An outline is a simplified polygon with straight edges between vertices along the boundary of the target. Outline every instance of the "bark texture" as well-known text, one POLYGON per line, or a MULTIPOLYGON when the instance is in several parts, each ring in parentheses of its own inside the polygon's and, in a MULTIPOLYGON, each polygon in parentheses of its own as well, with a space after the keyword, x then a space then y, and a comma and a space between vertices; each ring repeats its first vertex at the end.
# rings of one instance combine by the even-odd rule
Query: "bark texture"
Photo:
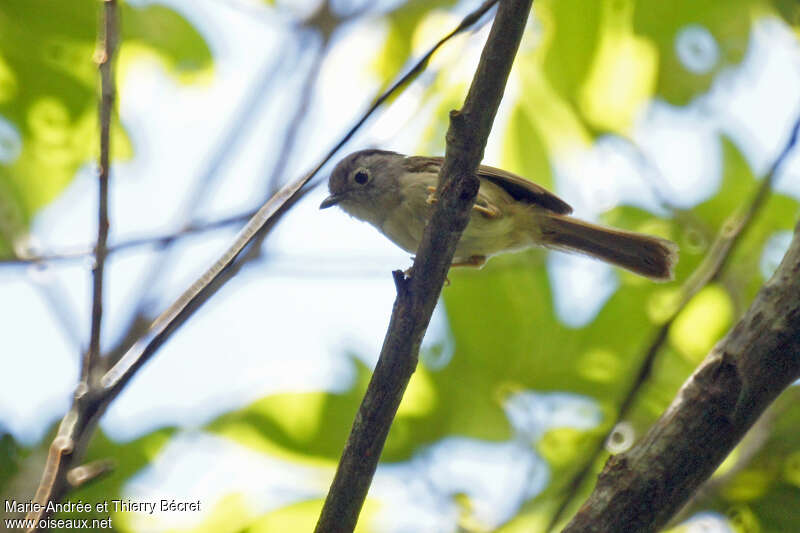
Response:
POLYGON ((800 223, 789 249, 772 278, 764 285, 743 317, 712 350, 700 366, 682 387, 672 404, 642 439, 628 451, 611 457, 605 465, 593 492, 564 531, 570 533, 582 532, 625 533, 658 531, 685 504, 693 493, 715 470, 774 399, 800 376, 800 223))

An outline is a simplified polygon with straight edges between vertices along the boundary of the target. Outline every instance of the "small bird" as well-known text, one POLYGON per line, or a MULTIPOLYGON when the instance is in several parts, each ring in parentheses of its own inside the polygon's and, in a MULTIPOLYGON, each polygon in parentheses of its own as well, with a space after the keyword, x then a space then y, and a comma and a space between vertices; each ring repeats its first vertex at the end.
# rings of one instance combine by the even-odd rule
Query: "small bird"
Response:
MULTIPOLYGON (((572 209, 566 202, 537 184, 506 171, 488 166, 480 166, 477 171, 480 187, 469 221, 457 246, 452 266, 482 267, 488 258, 497 254, 538 246, 564 251, 582 253, 657 281, 671 280, 678 253, 677 244, 662 238, 595 225, 570 217, 572 209)), ((321 210, 337 205, 353 217, 370 223, 393 242, 409 253, 416 253, 426 224, 432 215, 442 157, 409 156, 389 151, 369 149, 349 154, 336 165, 329 179, 329 195, 320 205, 321 210)))

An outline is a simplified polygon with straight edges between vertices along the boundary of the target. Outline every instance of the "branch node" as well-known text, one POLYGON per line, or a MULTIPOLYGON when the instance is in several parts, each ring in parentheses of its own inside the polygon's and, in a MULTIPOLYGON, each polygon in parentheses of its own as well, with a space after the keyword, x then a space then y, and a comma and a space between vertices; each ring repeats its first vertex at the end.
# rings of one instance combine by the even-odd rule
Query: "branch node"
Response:
POLYGON ((51 451, 52 451, 61 455, 68 455, 72 453, 74 449, 74 440, 67 436, 57 436, 53 441, 51 445, 51 451))
POLYGON ((406 273, 403 271, 398 269, 393 271, 392 274, 398 295, 406 292, 408 283, 410 279, 410 275, 406 277, 406 273))
POLYGON ((89 392, 90 388, 87 382, 82 380, 78 384, 75 390, 74 395, 74 401, 78 401, 84 398, 89 392))
POLYGON ((474 199, 477 195, 480 186, 480 182, 477 178, 475 179, 467 179, 463 181, 463 187, 460 193, 460 199, 463 201, 470 201, 474 199))
POLYGON ((108 54, 102 48, 98 48, 94 53, 92 58, 94 63, 98 66, 105 64, 109 58, 108 54))
POLYGON ((115 467, 115 462, 110 459, 102 459, 73 468, 68 471, 66 477, 67 481, 74 490, 96 480, 105 475, 113 471, 115 467))

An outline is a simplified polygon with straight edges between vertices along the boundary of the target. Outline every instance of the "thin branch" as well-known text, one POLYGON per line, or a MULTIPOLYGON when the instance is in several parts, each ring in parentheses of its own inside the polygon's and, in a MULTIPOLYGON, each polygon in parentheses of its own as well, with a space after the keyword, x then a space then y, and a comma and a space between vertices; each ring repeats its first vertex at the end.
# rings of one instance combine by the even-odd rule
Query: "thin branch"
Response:
MULTIPOLYGON (((200 204, 213 176, 217 174, 224 161, 224 155, 231 152, 231 147, 242 137, 242 132, 248 130, 249 120, 257 115, 253 110, 266 89, 267 84, 274 76, 280 61, 265 69, 255 89, 250 92, 245 105, 240 106, 235 119, 231 121, 230 133, 220 145, 210 162, 186 204, 188 210, 200 204)), ((296 142, 303 119, 309 108, 310 101, 325 53, 327 41, 316 51, 300 96, 300 101, 294 114, 288 122, 289 126, 286 133, 282 138, 284 143, 276 151, 279 157, 270 174, 267 184, 268 195, 264 202, 277 191, 280 179, 285 172, 289 157, 296 142)), ((131 239, 107 246, 106 253, 111 254, 122 250, 144 246, 167 247, 184 237, 244 223, 255 215, 257 211, 251 210, 209 222, 199 222, 186 224, 179 230, 165 234, 131 239)), ((44 255, 0 259, 0 267, 79 260, 93 254, 93 249, 88 247, 78 247, 44 255)), ((151 271, 142 287, 155 286, 155 276, 164 271, 166 255, 162 257, 151 271)), ((141 310, 141 305, 136 305, 137 309, 141 310)))
POLYGON ((439 174, 438 203, 424 232, 409 278, 399 271, 393 272, 398 294, 379 359, 357 414, 315 530, 319 533, 350 532, 354 529, 390 428, 403 394, 417 363, 419 348, 452 261, 456 246, 469 219, 469 214, 479 187, 475 171, 483 157, 485 147, 531 8, 532 0, 504 0, 500 4, 474 78, 462 109, 451 112, 445 159, 439 174))
MULTIPOLYGON (((301 92, 295 114, 289 119, 289 125, 281 145, 278 150, 279 156, 273 168, 266 186, 269 197, 274 194, 285 171, 294 148, 301 127, 305 121, 310 105, 310 101, 319 76, 319 68, 327 53, 331 32, 322 32, 323 38, 323 43, 316 51, 301 92)), ((243 267, 252 262, 262 258, 263 244, 272 229, 289 207, 276 214, 276 217, 259 230, 250 243, 246 252, 240 256, 236 262, 223 272, 210 284, 204 294, 199 296, 193 305, 197 307, 201 305, 226 283, 241 271, 243 267)), ((323 2, 317 12, 320 19, 333 16, 329 9, 329 2, 323 2)), ((310 186, 303 189, 297 197, 298 202, 302 194, 307 194, 313 188, 310 186)))
POLYGON ((668 318, 656 332, 641 361, 636 376, 620 404, 615 421, 606 435, 598 443, 583 466, 567 485, 566 495, 550 521, 547 531, 554 529, 592 471, 593 466, 604 452, 606 444, 617 425, 627 417, 635 399, 650 376, 655 359, 666 341, 671 326, 695 295, 711 282, 719 278, 741 237, 754 219, 767 198, 776 177, 783 163, 797 143, 800 119, 798 118, 783 149, 762 181, 751 201, 727 219, 703 260, 687 280, 682 288, 680 301, 668 318))
MULTIPOLYGON (((266 192, 270 196, 276 192, 285 173, 291 156, 294 152, 295 147, 301 127, 305 121, 318 80, 323 60, 326 56, 330 42, 330 34, 326 33, 323 37, 323 42, 316 48, 299 96, 299 100, 294 112, 287 122, 286 131, 282 138, 282 144, 277 150, 278 158, 267 181, 266 192)), ((329 5, 326 1, 323 6, 329 5)))
POLYGON ((89 347, 82 360, 79 385, 76 390, 72 408, 60 425, 58 435, 51 444, 43 475, 33 500, 38 505, 27 515, 34 525, 27 530, 33 532, 48 529, 45 519, 53 513, 47 509, 47 502, 60 500, 69 488, 68 473, 80 454, 74 453, 79 440, 70 428, 81 419, 80 407, 96 395, 94 370, 98 367, 102 318, 103 278, 107 249, 108 227, 108 189, 110 158, 110 130, 115 92, 113 63, 118 41, 118 16, 116 0, 104 0, 99 31, 99 46, 94 58, 99 66, 101 93, 99 107, 100 150, 99 169, 98 231, 93 270, 93 288, 90 342, 89 347))
POLYGON ((701 365, 684 384, 670 406, 642 439, 628 451, 611 457, 599 477, 593 492, 564 531, 568 533, 578 532, 629 533, 656 531, 678 512, 695 491, 714 471, 776 397, 800 376, 800 224, 797 224, 792 244, 774 275, 762 288, 750 308, 724 339, 714 347, 701 365))
MULTIPOLYGON (((104 354, 103 362, 106 368, 112 367, 146 332, 154 317, 151 311, 154 289, 167 270, 170 260, 175 258, 174 246, 183 236, 231 225, 242 225, 255 215, 258 209, 251 209, 244 213, 208 223, 194 223, 193 219, 197 210, 201 206, 218 179, 220 172, 237 145, 247 138, 259 116, 258 110, 264 101, 269 87, 277 77, 281 70, 291 63, 291 54, 300 52, 304 47, 287 43, 281 50, 262 65, 255 77, 255 81, 248 90, 228 121, 225 130, 204 165, 201 175, 197 177, 182 203, 184 216, 181 229, 176 233, 157 238, 155 243, 161 248, 159 254, 142 277, 139 295, 122 334, 114 346, 104 354)), ((130 241, 131 246, 143 243, 146 239, 130 241)), ((128 243, 122 243, 114 249, 123 249, 128 243)), ((264 197, 260 204, 269 199, 264 197)))
MULTIPOLYGON (((240 107, 235 120, 231 121, 230 133, 220 145, 210 163, 205 166, 206 170, 186 203, 187 209, 200 205, 212 177, 217 174, 224 161, 224 154, 231 153, 231 148, 241 137, 243 131, 247 131, 250 117, 258 116, 252 110, 257 104, 256 96, 262 96, 266 89, 267 82, 271 80, 280 61, 264 71, 259 82, 246 100, 247 104, 240 107)), ((246 223, 258 210, 250 210, 212 221, 188 223, 178 230, 159 235, 135 238, 108 245, 106 249, 108 255, 127 249, 147 246, 167 248, 184 237, 246 223)), ((300 102, 284 137, 283 146, 276 151, 280 156, 267 181, 268 198, 277 191, 279 181, 285 171, 288 161, 288 155, 294 146, 302 119, 309 107, 310 99, 324 54, 324 48, 320 48, 315 54, 308 78, 301 93, 300 102)), ((0 258, 0 266, 40 265, 48 263, 81 260, 94 253, 93 247, 81 246, 41 255, 0 258)), ((162 256, 150 272, 142 286, 150 287, 155 285, 156 276, 164 270, 166 256, 162 256)), ((141 311, 141 303, 135 307, 141 311)))
MULTIPOLYGON (((376 98, 368 109, 337 144, 324 157, 306 179, 305 184, 342 148, 363 125, 373 113, 395 93, 405 88, 423 70, 434 53, 451 38, 467 29, 477 22, 482 16, 497 0, 489 0, 463 19, 457 28, 441 39, 404 75, 387 90, 376 98)), ((294 195, 288 198, 282 208, 274 214, 274 217, 252 236, 249 253, 240 258, 238 262, 210 282, 202 294, 197 294, 192 304, 194 310, 201 305, 234 275, 240 270, 244 263, 251 261, 259 255, 261 244, 271 230, 285 213, 306 195, 315 184, 311 183, 294 195)), ((144 337, 143 325, 146 321, 142 312, 137 312, 127 333, 120 344, 121 349, 114 349, 109 357, 109 364, 115 364, 135 347, 131 344, 144 337)), ((283 172, 283 167, 288 161, 281 157, 273 170, 273 177, 283 172)), ((308 91, 315 78, 309 77, 305 86, 308 91)), ((284 147, 288 149, 292 140, 291 130, 284 147)), ((302 114, 305 110, 302 104, 298 107, 298 114, 302 114)), ((246 216, 250 219, 256 215, 257 211, 246 216)), ((193 311, 187 309, 187 313, 182 320, 193 311)), ((176 322, 175 327, 180 326, 176 322)))
MULTIPOLYGON (((153 323, 141 339, 100 380, 99 387, 86 387, 81 382, 69 412, 62 419, 56 439, 52 443, 41 481, 34 500, 36 510, 27 515, 37 525, 30 531, 37 531, 42 519, 47 517, 46 505, 47 501, 60 501, 69 489, 67 474, 80 459, 100 417, 141 366, 145 364, 166 340, 220 285, 214 283, 234 264, 237 257, 257 235, 270 230, 285 213, 310 190, 306 185, 384 102, 422 71, 433 53, 446 41, 475 23, 498 0, 490 0, 466 17, 457 28, 440 41, 407 73, 390 88, 378 97, 357 122, 314 168, 311 172, 282 188, 256 212, 223 255, 153 323)), ((117 4, 112 0, 106 0, 106 9, 117 4)))
POLYGON ((396 92, 405 86, 422 71, 430 58, 446 41, 475 23, 498 0, 489 0, 476 10, 465 17, 457 27, 435 45, 417 64, 386 91, 380 95, 344 136, 309 173, 297 180, 284 186, 258 210, 241 231, 234 242, 212 266, 203 274, 165 311, 154 321, 146 335, 130 348, 120 361, 104 375, 101 382, 111 398, 115 397, 135 373, 196 308, 196 302, 207 299, 209 289, 225 270, 231 267, 238 256, 263 228, 273 226, 309 189, 302 189, 352 137, 376 110, 396 92))
POLYGON ((44 300, 53 316, 58 323, 63 334, 70 342, 74 348, 78 359, 82 359, 86 355, 81 355, 85 349, 85 338, 80 335, 80 327, 78 327, 77 313, 69 295, 60 280, 45 270, 40 270, 38 266, 33 266, 32 269, 36 269, 36 273, 31 273, 29 277, 32 281, 32 285, 37 289, 44 300))
MULTIPOLYGON (((409 84, 425 69, 432 56, 449 40, 471 27, 490 9, 496 4, 499 0, 486 0, 481 6, 467 15, 455 29, 442 38, 417 61, 408 72, 377 98, 334 148, 323 159, 316 167, 321 168, 360 129, 369 117, 395 93, 409 84)), ((252 210, 210 222, 188 224, 178 231, 159 236, 139 238, 121 242, 108 248, 108 254, 129 248, 143 246, 166 246, 187 235, 214 230, 230 225, 235 225, 245 222, 254 216, 258 210, 252 210)), ((83 247, 27 257, 0 258, 0 266, 56 262, 82 259, 92 253, 91 249, 83 247)), ((251 107, 245 107, 248 111, 248 116, 253 115, 251 107)), ((229 140, 222 145, 229 146, 232 141, 229 140)), ((220 163, 215 159, 214 169, 220 163)), ((193 206, 198 203, 196 199, 192 202, 193 206)), ((239 122, 233 122, 240 126, 239 122)), ((203 176, 209 176, 208 172, 203 176)))
POLYGON ((95 482, 113 471, 116 466, 116 462, 109 459, 101 459, 90 463, 73 468, 67 473, 67 481, 71 488, 79 488, 95 482))
MULTIPOLYGON (((213 150, 202 166, 202 172, 195 180, 181 203, 184 221, 178 235, 194 233, 192 228, 197 227, 192 221, 198 208, 202 205, 221 174, 221 170, 227 162, 235 147, 243 141, 252 130, 259 116, 258 110, 270 86, 277 78, 280 72, 289 62, 292 52, 289 43, 262 65, 255 77, 255 81, 239 103, 225 126, 225 133, 220 137, 213 150)), ((143 321, 149 321, 153 319, 150 307, 153 291, 174 255, 172 246, 177 239, 166 239, 161 242, 162 252, 150 266, 139 285, 141 289, 122 338, 138 334, 136 325, 143 321)), ((252 217, 256 210, 251 211, 235 220, 226 219, 232 223, 244 223, 252 217)), ((104 362, 109 366, 114 364, 117 360, 109 359, 104 362)))
MULTIPOLYGON (((130 239, 107 245, 106 252, 109 255, 128 249, 142 247, 166 247, 188 236, 217 230, 242 224, 254 216, 256 209, 206 222, 200 222, 187 225, 179 230, 159 235, 155 235, 130 239)), ((50 263, 55 263, 81 260, 93 255, 93 247, 80 246, 63 250, 45 255, 0 259, 0 267, 7 266, 39 265, 45 267, 50 263)))
MULTIPOLYGON (((240 105, 223 141, 218 147, 214 156, 196 185, 187 206, 190 221, 194 211, 208 191, 213 180, 233 146, 243 137, 243 132, 251 128, 258 115, 255 110, 264 98, 267 87, 282 65, 288 63, 288 54, 282 52, 279 59, 269 67, 264 67, 258 83, 249 91, 244 103, 240 105)), ((330 34, 323 34, 323 45, 315 49, 311 68, 304 84, 295 116, 288 121, 289 129, 283 137, 283 145, 274 152, 280 154, 268 181, 267 192, 258 204, 263 204, 277 191, 279 179, 283 176, 301 123, 306 112, 320 65, 324 58, 330 34)), ((146 331, 152 319, 147 306, 152 292, 149 288, 157 286, 157 281, 165 270, 170 254, 162 252, 142 285, 144 289, 130 321, 119 341, 106 355, 104 360, 108 369, 116 363, 146 331)), ((239 258, 236 265, 215 281, 215 285, 207 289, 205 298, 212 296, 220 286, 228 281, 242 266, 260 256, 260 247, 256 250, 257 244, 252 244, 248 254, 239 258)), ((242 224, 254 216, 257 210, 250 211, 211 223, 197 225, 188 223, 184 226, 182 234, 188 234, 193 228, 203 231, 231 224, 242 224)), ((312 47, 310 32, 304 23, 301 31, 306 34, 296 48, 303 51, 312 47)), ((165 243, 164 247, 169 249, 176 240, 172 239, 165 243)), ((261 231, 261 241, 266 237, 267 231, 261 231)), ((195 305, 201 305, 206 300, 198 300, 195 305)))
POLYGON ((107 242, 109 229, 108 206, 110 159, 110 135, 111 119, 115 97, 113 61, 118 39, 117 24, 117 6, 115 0, 104 0, 102 21, 101 41, 96 58, 99 67, 101 82, 101 95, 99 107, 100 139, 98 215, 98 226, 93 269, 93 291, 90 339, 89 348, 84 357, 81 369, 81 381, 88 386, 92 385, 92 370, 95 369, 100 355, 100 343, 103 309, 102 305, 104 269, 107 253, 107 242))

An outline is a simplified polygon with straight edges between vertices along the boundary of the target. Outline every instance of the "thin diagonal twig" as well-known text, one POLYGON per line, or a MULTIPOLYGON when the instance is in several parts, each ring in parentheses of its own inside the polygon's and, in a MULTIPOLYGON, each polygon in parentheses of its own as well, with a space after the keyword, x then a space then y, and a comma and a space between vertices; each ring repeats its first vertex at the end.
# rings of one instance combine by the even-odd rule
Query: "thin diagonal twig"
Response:
POLYGON ((752 199, 724 222, 718 235, 703 260, 684 284, 679 302, 669 317, 656 332, 645 353, 634 380, 621 402, 615 422, 607 434, 598 443, 583 466, 566 487, 564 498, 550 521, 547 531, 554 529, 563 516, 566 509, 574 499, 598 459, 602 454, 614 428, 627 416, 639 392, 649 378, 655 359, 665 342, 672 324, 696 294, 711 282, 719 278, 741 237, 754 219, 770 193, 775 179, 783 163, 797 143, 800 126, 800 117, 793 127, 784 147, 765 176, 752 199))
MULTIPOLYGON (((319 77, 319 72, 322 62, 326 56, 330 42, 331 32, 322 32, 323 43, 315 50, 311 65, 307 73, 295 112, 289 121, 288 126, 281 145, 278 150, 279 156, 273 167, 266 185, 267 196, 265 200, 274 195, 286 170, 297 141, 302 126, 305 122, 310 108, 311 99, 319 77)), ((219 276, 208 288, 206 294, 198 299, 195 305, 202 305, 216 290, 241 271, 244 266, 263 257, 263 243, 281 215, 262 228, 249 244, 246 252, 228 269, 219 276)), ((328 1, 318 9, 324 12, 319 17, 326 17, 328 1)), ((298 194, 298 199, 312 189, 308 187, 298 194)))
MULTIPOLYGON (((45 301, 51 313, 60 326, 62 333, 70 342, 75 349, 76 357, 82 359, 85 355, 85 338, 80 335, 80 330, 78 326, 77 313, 66 289, 60 281, 45 270, 29 275, 34 279, 33 284, 45 301), (39 276, 46 278, 41 280, 35 278, 39 276)), ((36 265, 28 268, 38 269, 41 267, 36 265)))
POLYGON ((487 0, 477 9, 466 16, 456 28, 436 43, 408 72, 377 98, 349 130, 308 174, 282 188, 260 209, 241 231, 235 241, 215 263, 161 315, 154 321, 146 335, 139 340, 103 378, 103 385, 109 392, 109 396, 113 398, 139 369, 163 343, 166 339, 195 309, 194 305, 222 273, 231 266, 237 257, 265 226, 272 225, 308 191, 301 192, 305 186, 321 169, 355 134, 380 106, 423 71, 433 54, 446 42, 478 21, 497 0, 487 0))
MULTIPOLYGON (((66 474, 79 461, 100 417, 134 375, 167 339, 220 285, 215 283, 235 262, 240 253, 262 232, 267 231, 302 197, 310 190, 306 185, 333 156, 342 148, 381 105, 422 71, 433 53, 452 37, 476 23, 497 0, 489 0, 464 18, 459 26, 442 39, 407 73, 377 98, 369 108, 346 134, 308 174, 286 185, 261 207, 240 232, 234 242, 223 255, 152 324, 145 335, 99 381, 99 387, 79 387, 70 410, 61 421, 57 437, 53 441, 38 490, 34 502, 41 505, 27 517, 42 525, 39 519, 47 516, 46 502, 61 500, 69 488, 66 474)), ((116 3, 112 0, 106 0, 106 15, 116 14, 116 3)))
MULTIPOLYGON (((183 201, 181 210, 185 215, 186 221, 178 232, 180 234, 192 233, 193 221, 197 208, 202 205, 221 173, 220 171, 227 162, 235 147, 250 133, 260 115, 257 111, 263 101, 268 88, 276 79, 282 68, 286 66, 291 55, 287 45, 265 63, 255 77, 255 81, 233 113, 225 128, 225 134, 221 137, 203 166, 203 171, 193 183, 183 201)), ((176 240, 172 239, 163 241, 163 251, 150 267, 140 284, 141 292, 133 312, 131 322, 136 323, 138 317, 147 315, 151 318, 146 309, 150 301, 153 289, 158 285, 159 277, 166 271, 166 267, 174 256, 171 252, 176 240)), ((252 209, 249 217, 240 219, 240 223, 248 220, 254 212, 252 209)))
POLYGON ((302 47, 288 42, 262 65, 255 77, 255 81, 234 111, 226 126, 225 131, 202 167, 203 171, 194 181, 183 202, 182 211, 184 220, 179 231, 173 234, 176 238, 168 236, 158 239, 159 254, 143 276, 139 285, 141 290, 125 327, 116 344, 104 354, 103 362, 107 369, 113 366, 120 358, 146 330, 153 317, 151 305, 155 288, 164 275, 171 259, 175 258, 174 244, 178 242, 180 237, 208 229, 214 229, 227 225, 243 224, 253 216, 258 209, 251 209, 245 213, 205 224, 200 224, 193 222, 197 210, 204 202, 221 174, 221 170, 227 162, 235 147, 243 141, 251 131, 260 115, 257 111, 265 100, 270 84, 274 83, 281 71, 289 64, 293 54, 297 54, 302 47))
MULTIPOLYGON (((422 72, 433 55, 448 41, 472 26, 490 9, 496 4, 498 0, 487 0, 478 8, 467 15, 455 29, 443 37, 416 62, 412 68, 380 96, 376 98, 368 109, 351 129, 321 162, 318 167, 324 166, 330 159, 354 134, 373 113, 394 94, 412 81, 422 72)), ((238 224, 250 219, 255 215, 256 209, 207 223, 200 222, 188 224, 179 230, 165 235, 132 239, 115 244, 108 248, 109 253, 130 248, 149 245, 168 245, 184 236, 238 224)), ((76 248, 29 257, 21 257, 0 259, 0 266, 65 261, 80 259, 90 254, 91 250, 84 248, 76 248)))
POLYGON ((273 195, 278 189, 294 150, 299 133, 307 115, 316 86, 323 61, 329 49, 329 35, 323 33, 323 42, 314 50, 312 60, 300 93, 298 103, 292 116, 289 118, 281 146, 277 150, 278 158, 271 171, 270 176, 266 183, 266 197, 273 195))

